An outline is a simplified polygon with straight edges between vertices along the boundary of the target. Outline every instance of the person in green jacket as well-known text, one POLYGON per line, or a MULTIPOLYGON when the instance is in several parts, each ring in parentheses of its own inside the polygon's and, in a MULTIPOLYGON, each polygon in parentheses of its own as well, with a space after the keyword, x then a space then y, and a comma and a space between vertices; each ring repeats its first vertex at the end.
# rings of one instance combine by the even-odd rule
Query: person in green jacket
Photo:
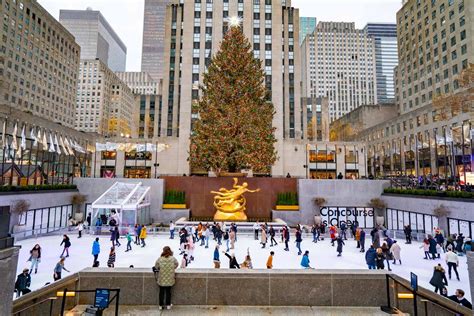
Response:
POLYGON ((132 249, 131 245, 132 239, 132 237, 129 231, 128 231, 126 235, 127 243, 127 248, 125 252, 131 251, 132 249))
POLYGON ((160 290, 159 295, 159 301, 160 309, 166 308, 167 309, 171 309, 171 289, 175 282, 175 271, 179 265, 177 259, 173 257, 173 253, 169 247, 165 246, 161 255, 159 259, 156 261, 155 266, 156 271, 159 271, 157 282, 160 290))

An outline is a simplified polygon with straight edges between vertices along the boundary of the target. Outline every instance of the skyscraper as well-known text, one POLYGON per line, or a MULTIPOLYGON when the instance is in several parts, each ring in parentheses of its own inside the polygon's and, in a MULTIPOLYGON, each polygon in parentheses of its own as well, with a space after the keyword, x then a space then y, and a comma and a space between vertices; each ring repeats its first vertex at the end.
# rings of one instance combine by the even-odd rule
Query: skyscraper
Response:
POLYGON ((189 136, 192 131, 192 120, 199 118, 192 110, 192 103, 199 99, 199 85, 213 54, 217 52, 221 41, 228 28, 228 17, 242 17, 242 31, 249 40, 253 48, 254 57, 261 59, 265 74, 265 85, 269 92, 275 111, 273 124, 276 128, 275 135, 278 141, 275 146, 281 157, 272 169, 273 174, 283 175, 285 159, 295 159, 289 155, 285 158, 283 146, 285 140, 304 139, 304 134, 306 110, 301 107, 300 82, 300 57, 298 41, 299 27, 299 11, 291 6, 291 0, 274 1, 268 0, 256 1, 220 0, 198 2, 191 0, 173 0, 167 8, 167 14, 165 44, 163 90, 163 112, 161 125, 162 129, 161 136, 179 137, 178 174, 190 172, 187 160, 189 149, 189 136))
POLYGON ((335 22, 319 22, 314 32, 307 35, 301 47, 303 53, 302 60, 302 68, 305 73, 301 76, 305 81, 303 85, 303 96, 312 98, 329 97, 329 114, 332 121, 362 105, 377 104, 375 68, 375 55, 374 40, 363 31, 355 28, 355 23, 335 22))
POLYGON ((154 80, 158 81, 163 75, 165 30, 166 14, 166 5, 172 1, 170 0, 145 0, 144 21, 142 53, 142 61, 141 70, 150 74, 154 80))
POLYGON ((299 44, 301 45, 307 34, 313 33, 317 25, 317 19, 314 17, 300 17, 300 27, 299 44))
POLYGON ((65 26, 67 30, 73 34, 81 48, 81 59, 84 60, 100 59, 105 65, 113 71, 125 71, 126 65, 126 60, 127 48, 100 12, 87 8, 87 10, 61 10, 59 18, 60 22, 65 26))
POLYGON ((384 23, 368 23, 364 29, 366 33, 374 39, 375 51, 377 90, 377 99, 379 103, 393 103, 395 100, 394 73, 394 69, 398 64, 397 35, 397 28, 396 24, 384 23))

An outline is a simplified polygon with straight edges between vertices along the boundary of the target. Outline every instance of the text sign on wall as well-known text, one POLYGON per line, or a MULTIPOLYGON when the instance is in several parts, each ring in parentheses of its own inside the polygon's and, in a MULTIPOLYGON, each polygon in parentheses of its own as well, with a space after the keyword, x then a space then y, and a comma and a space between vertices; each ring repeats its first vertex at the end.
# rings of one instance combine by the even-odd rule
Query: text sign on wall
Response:
POLYGON ((320 212, 322 219, 323 223, 327 226, 335 225, 339 227, 343 222, 349 227, 353 225, 353 223, 357 222, 358 226, 362 228, 374 228, 374 213, 373 208, 361 207, 321 207, 320 212))
POLYGON ((109 304, 110 294, 110 290, 106 289, 96 289, 95 295, 94 306, 99 308, 100 309, 104 309, 108 308, 109 304))

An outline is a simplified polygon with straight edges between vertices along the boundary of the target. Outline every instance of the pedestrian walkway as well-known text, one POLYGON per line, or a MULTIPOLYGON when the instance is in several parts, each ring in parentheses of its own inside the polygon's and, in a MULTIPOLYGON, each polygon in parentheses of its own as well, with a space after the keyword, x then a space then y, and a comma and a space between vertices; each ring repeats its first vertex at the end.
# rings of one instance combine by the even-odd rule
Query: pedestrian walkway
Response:
MULTIPOLYGON (((242 316, 263 316, 267 315, 278 316, 296 315, 301 316, 345 316, 349 315, 354 316, 384 316, 388 315, 376 307, 269 307, 247 306, 175 306, 170 310, 159 310, 157 306, 121 306, 119 312, 121 316, 154 316, 167 315, 190 316, 200 315, 223 316, 231 315, 242 316)), ((68 316, 79 316, 84 312, 85 306, 77 306, 74 310, 66 314, 68 316)), ((104 312, 103 316, 114 316, 114 310, 112 306, 104 312)))

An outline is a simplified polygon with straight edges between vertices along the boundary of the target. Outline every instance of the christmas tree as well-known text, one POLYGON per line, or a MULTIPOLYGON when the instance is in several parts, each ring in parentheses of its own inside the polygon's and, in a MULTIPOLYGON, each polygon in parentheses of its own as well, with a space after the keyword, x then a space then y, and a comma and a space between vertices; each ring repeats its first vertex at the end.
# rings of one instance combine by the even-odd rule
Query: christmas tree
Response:
POLYGON ((213 57, 207 71, 204 75, 200 100, 194 104, 193 112, 198 114, 199 119, 195 122, 191 138, 190 159, 192 168, 218 172, 235 172, 243 168, 250 168, 257 173, 267 173, 276 160, 276 152, 274 146, 276 141, 272 124, 274 113, 273 105, 266 98, 267 93, 264 83, 265 75, 260 60, 254 58, 251 45, 242 32, 240 26, 231 26, 221 43, 220 49, 213 57))

